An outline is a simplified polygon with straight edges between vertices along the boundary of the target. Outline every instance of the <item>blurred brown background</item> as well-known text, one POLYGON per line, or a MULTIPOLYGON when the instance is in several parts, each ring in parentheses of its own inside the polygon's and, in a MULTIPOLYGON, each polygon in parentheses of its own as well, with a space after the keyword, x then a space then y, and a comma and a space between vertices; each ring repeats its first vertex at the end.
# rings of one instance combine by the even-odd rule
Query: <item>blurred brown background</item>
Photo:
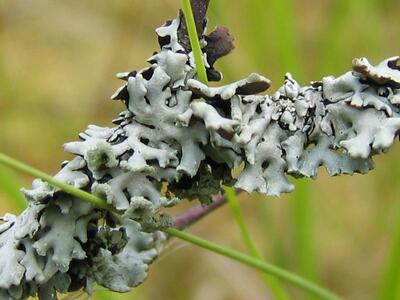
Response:
MULTIPOLYGON (((154 29, 166 20, 175 16, 180 5, 179 0, 113 0, 62 1, 50 0, 1 0, 0 8, 0 150, 47 172, 56 173, 62 160, 71 158, 61 150, 64 142, 77 139, 77 134, 85 129, 88 124, 111 126, 111 120, 123 107, 122 103, 109 101, 109 97, 121 83, 113 76, 117 72, 142 68, 153 51, 158 49, 154 29)), ((384 282, 392 281, 391 299, 397 299, 397 284, 400 272, 395 254, 400 253, 400 215, 399 186, 400 170, 399 147, 395 146, 388 154, 376 158, 376 170, 365 176, 329 178, 322 168, 317 181, 302 181, 296 193, 278 198, 265 198, 255 195, 243 197, 241 203, 246 220, 259 247, 269 261, 309 277, 350 299, 377 299, 384 282)), ((219 64, 219 69, 225 72, 224 82, 243 78, 251 72, 259 72, 273 80, 272 92, 282 84, 284 72, 291 71, 302 85, 326 75, 339 75, 350 70, 352 57, 367 56, 374 64, 387 57, 399 54, 400 19, 400 1, 333 0, 313 1, 250 0, 246 1, 211 0, 210 27, 220 23, 228 26, 235 37, 236 50, 219 64)), ((147 282, 127 295, 110 294, 103 291, 95 294, 94 299, 191 299, 196 300, 271 299, 259 273, 227 259, 175 240, 152 266, 147 282)), ((236 223, 228 207, 224 207, 191 228, 191 232, 223 245, 245 251, 236 223)), ((0 191, 1 212, 18 212, 6 195, 0 191)), ((289 287, 293 299, 310 299, 308 295, 289 287)), ((21 185, 30 186, 31 178, 18 174, 21 185)))

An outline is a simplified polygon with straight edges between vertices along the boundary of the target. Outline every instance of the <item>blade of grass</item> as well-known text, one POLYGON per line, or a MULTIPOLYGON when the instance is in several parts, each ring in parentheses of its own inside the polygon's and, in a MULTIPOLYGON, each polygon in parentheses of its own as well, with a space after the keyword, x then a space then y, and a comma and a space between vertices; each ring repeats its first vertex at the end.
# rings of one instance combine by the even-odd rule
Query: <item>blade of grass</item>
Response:
POLYGON ((200 45, 199 39, 197 33, 195 22, 191 6, 190 0, 182 0, 182 7, 184 15, 189 36, 191 46, 193 53, 196 66, 196 70, 199 78, 203 83, 207 83, 208 81, 206 73, 205 63, 204 63, 202 51, 200 45))
POLYGON ((231 209, 241 233, 243 239, 245 244, 249 251, 254 257, 261 258, 261 254, 258 249, 250 235, 249 231, 245 223, 234 188, 230 187, 224 187, 226 197, 229 205, 231 209))
POLYGON ((400 204, 398 201, 398 196, 400 192, 400 188, 397 184, 400 178, 400 160, 398 157, 390 163, 384 175, 381 180, 383 188, 379 190, 387 190, 386 194, 391 201, 390 207, 386 201, 385 204, 386 207, 383 214, 377 217, 381 222, 384 221, 384 227, 383 231, 389 231, 390 243, 386 257, 382 267, 381 275, 378 277, 379 283, 376 295, 376 299, 381 300, 391 299, 396 300, 400 300, 400 217, 400 204))
POLYGON ((292 198, 292 206, 293 226, 297 257, 299 273, 310 279, 316 280, 316 271, 315 252, 313 228, 313 208, 309 183, 304 178, 296 181, 296 190, 292 198))
POLYGON ((377 299, 391 299, 396 300, 400 299, 400 284, 399 286, 400 278, 400 208, 397 208, 397 215, 394 233, 392 236, 392 243, 389 257, 385 265, 385 270, 381 280, 377 299))
POLYGON ((279 210, 276 208, 281 206, 279 202, 278 206, 270 201, 272 199, 267 196, 257 193, 253 193, 252 198, 256 202, 255 213, 256 213, 255 217, 257 220, 258 226, 262 226, 261 227, 268 237, 263 246, 264 249, 268 247, 268 248, 271 253, 272 260, 277 264, 285 268, 289 267, 288 256, 287 251, 292 252, 284 247, 285 242, 280 238, 281 227, 280 229, 278 224, 273 220, 279 220, 279 210))
MULTIPOLYGON (((238 225, 244 242, 249 252, 253 257, 258 259, 263 260, 262 254, 261 254, 252 238, 248 229, 246 225, 242 214, 236 194, 235 189, 231 187, 224 187, 226 198, 238 225)), ((279 281, 275 278, 264 273, 263 277, 267 286, 271 291, 275 299, 281 300, 290 299, 285 290, 279 281)))
POLYGON ((14 174, 5 168, 0 165, 0 190, 2 190, 10 201, 12 203, 13 209, 17 210, 18 212, 23 210, 26 206, 26 201, 23 195, 20 191, 20 188, 22 185, 17 179, 14 174))
MULTIPOLYGON (((167 228, 162 230, 171 235, 227 257, 242 263, 250 267, 257 269, 284 280, 291 284, 311 293, 317 295, 322 299, 335 300, 340 298, 331 292, 300 276, 263 261, 234 250, 226 248, 173 228, 167 228)), ((102 199, 85 191, 75 188, 74 187, 59 181, 50 175, 25 164, 0 152, 0 163, 11 168, 18 170, 30 175, 40 178, 61 189, 65 192, 75 196, 83 200, 102 208, 118 214, 118 211, 111 207, 102 199)))
POLYGON ((59 188, 65 192, 72 195, 84 200, 100 208, 108 210, 112 212, 116 212, 116 210, 105 202, 104 200, 91 194, 79 189, 77 189, 70 185, 66 183, 57 180, 52 176, 34 168, 23 163, 0 152, 0 163, 11 168, 18 170, 34 177, 36 177, 48 182, 52 185, 59 188))
POLYGON ((341 299, 340 297, 302 277, 256 258, 246 255, 242 253, 216 244, 185 232, 172 228, 167 228, 163 230, 172 236, 176 237, 189 242, 203 248, 230 258, 249 266, 281 279, 310 293, 317 296, 321 299, 334 300, 341 299))

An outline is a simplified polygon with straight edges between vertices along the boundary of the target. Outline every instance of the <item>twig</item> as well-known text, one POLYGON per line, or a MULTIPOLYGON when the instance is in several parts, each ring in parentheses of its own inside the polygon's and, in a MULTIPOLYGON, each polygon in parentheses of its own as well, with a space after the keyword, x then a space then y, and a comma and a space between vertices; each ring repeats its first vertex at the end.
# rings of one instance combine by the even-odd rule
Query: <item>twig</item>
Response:
POLYGON ((181 215, 174 217, 174 227, 178 229, 182 229, 186 228, 204 217, 221 206, 226 203, 225 195, 221 193, 214 196, 211 204, 207 205, 198 205, 189 209, 181 215))
MULTIPOLYGON (((217 209, 226 203, 227 201, 225 193, 221 193, 214 195, 212 199, 212 203, 208 205, 198 205, 193 207, 189 209, 183 213, 174 217, 173 223, 175 228, 180 229, 184 229, 195 223, 201 219, 205 216, 217 209)), ((235 189, 235 193, 238 194, 242 193, 244 191, 241 189, 235 189)))

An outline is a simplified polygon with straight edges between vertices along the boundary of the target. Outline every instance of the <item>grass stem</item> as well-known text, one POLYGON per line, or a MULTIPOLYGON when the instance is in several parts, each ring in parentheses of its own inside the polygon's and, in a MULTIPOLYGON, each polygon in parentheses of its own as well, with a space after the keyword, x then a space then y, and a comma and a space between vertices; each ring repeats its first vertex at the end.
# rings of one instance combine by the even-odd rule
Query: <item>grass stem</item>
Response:
POLYGON ((400 278, 400 211, 397 207, 396 221, 393 235, 392 236, 392 243, 390 253, 386 263, 385 269, 381 280, 380 281, 380 286, 378 291, 378 295, 377 299, 400 299, 400 288, 399 284, 400 278))
POLYGON ((88 202, 102 209, 105 209, 115 213, 117 211, 109 205, 102 199, 94 195, 82 190, 76 188, 66 183, 59 181, 52 176, 34 168, 23 163, 0 152, 0 164, 2 164, 13 169, 15 169, 27 174, 41 179, 49 183, 54 186, 59 188, 65 192, 88 202))
POLYGON ((293 229, 296 248, 297 248, 297 254, 298 270, 300 274, 315 281, 317 277, 316 267, 315 252, 313 212, 313 203, 311 194, 309 184, 305 179, 298 179, 296 183, 296 189, 293 194, 291 201, 293 201, 292 206, 293 229))
POLYGON ((207 84, 208 82, 205 65, 201 48, 198 36, 194 18, 193 12, 191 7, 190 0, 182 0, 182 7, 184 15, 189 36, 189 38, 194 58, 196 66, 196 70, 199 78, 203 83, 207 84))
POLYGON ((167 228, 163 230, 170 235, 181 239, 208 250, 232 259, 250 267, 257 269, 274 276, 315 295, 319 297, 318 299, 325 300, 337 300, 342 299, 328 290, 327 290, 300 276, 285 270, 261 260, 244 254, 238 251, 226 248, 198 237, 174 228, 167 228))
MULTIPOLYGON (((250 233, 246 225, 240 208, 235 189, 231 187, 224 187, 226 197, 230 207, 238 225, 244 242, 249 252, 253 257, 258 259, 263 260, 263 256, 258 249, 254 241, 251 237, 250 233)), ((274 296, 274 299, 281 300, 285 300, 290 298, 286 293, 284 288, 276 278, 264 273, 263 272, 265 282, 267 286, 271 291, 274 296)))

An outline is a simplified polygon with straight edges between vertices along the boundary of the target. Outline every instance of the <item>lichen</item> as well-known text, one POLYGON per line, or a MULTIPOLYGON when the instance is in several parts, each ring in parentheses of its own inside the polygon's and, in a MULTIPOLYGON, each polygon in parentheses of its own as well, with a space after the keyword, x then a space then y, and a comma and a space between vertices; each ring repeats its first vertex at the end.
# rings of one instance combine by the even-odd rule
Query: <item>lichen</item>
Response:
MULTIPOLYGON (((224 183, 250 192, 255 191, 276 196, 294 189, 287 177, 316 177, 320 166, 324 166, 331 175, 365 173, 373 168, 372 156, 388 150, 400 130, 400 71, 397 57, 388 59, 376 66, 371 65, 365 58, 353 60, 353 70, 337 78, 327 77, 302 88, 289 73, 285 75, 283 86, 271 95, 259 95, 271 86, 270 80, 255 73, 242 80, 220 87, 210 87, 197 80, 192 56, 186 43, 180 44, 181 18, 177 17, 156 30, 161 49, 149 59, 151 66, 139 71, 119 73, 118 77, 126 82, 111 98, 125 102, 126 108, 113 122, 115 127, 89 126, 87 130, 79 135, 81 141, 66 143, 64 149, 77 157, 64 164, 56 179, 101 197, 122 214, 120 218, 73 197, 41 180, 34 180, 31 190, 23 189, 28 203, 27 209, 19 216, 6 215, 0 227, 0 299, 23 299, 35 295, 42 299, 57 299, 57 293, 83 289, 91 293, 94 283, 119 292, 125 292, 144 281, 148 273, 149 264, 157 257, 159 244, 164 242, 165 236, 159 231, 160 227, 169 225, 170 218, 163 212, 164 208, 176 205, 184 199, 198 199, 203 203, 209 202, 211 195, 217 193, 224 183), (232 178, 231 169, 242 165, 244 169, 237 178, 232 178)), ((206 61, 207 73, 215 79, 219 73, 211 67, 216 59, 230 51, 230 38, 225 47, 219 48, 212 44, 229 35, 220 28, 209 36, 201 35, 202 44, 211 62, 206 61)))

